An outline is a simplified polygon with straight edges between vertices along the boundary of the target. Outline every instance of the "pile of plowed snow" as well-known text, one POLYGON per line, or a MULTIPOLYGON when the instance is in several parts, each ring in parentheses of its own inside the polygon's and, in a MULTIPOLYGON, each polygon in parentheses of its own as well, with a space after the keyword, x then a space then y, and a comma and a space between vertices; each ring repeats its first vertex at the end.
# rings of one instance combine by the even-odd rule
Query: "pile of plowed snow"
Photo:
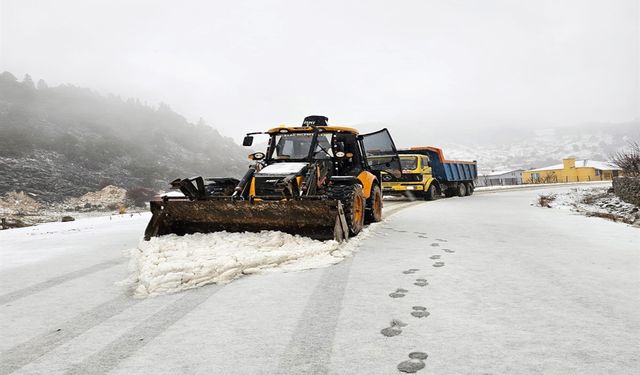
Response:
POLYGON ((366 228, 357 236, 344 243, 333 241, 319 241, 275 231, 265 231, 258 233, 235 233, 221 232, 205 234, 200 233, 182 236, 170 235, 153 238, 149 241, 141 241, 137 248, 130 250, 130 277, 123 283, 131 286, 136 297, 144 297, 172 293, 213 283, 225 283, 243 275, 262 272, 269 270, 289 271, 323 267, 337 263, 349 256, 356 250, 360 241, 366 237, 377 224, 366 228))

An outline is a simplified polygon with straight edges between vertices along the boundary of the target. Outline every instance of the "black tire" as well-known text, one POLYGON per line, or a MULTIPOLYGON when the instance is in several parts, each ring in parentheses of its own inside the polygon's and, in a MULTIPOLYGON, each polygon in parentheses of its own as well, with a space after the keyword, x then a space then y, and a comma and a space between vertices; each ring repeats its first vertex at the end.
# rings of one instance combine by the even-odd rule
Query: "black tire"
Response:
POLYGON ((456 196, 456 189, 451 187, 447 187, 445 190, 444 194, 446 198, 453 197, 455 194, 456 196))
POLYGON ((357 235, 362 229, 364 225, 365 210, 366 206, 366 201, 360 185, 356 184, 352 185, 332 185, 327 188, 327 196, 331 199, 341 200, 350 235, 353 236, 357 235))
POLYGON ((382 194, 379 185, 374 184, 371 189, 370 197, 367 201, 367 206, 365 214, 365 219, 364 223, 369 224, 375 222, 380 222, 382 219, 382 208, 383 204, 382 199, 382 194))
POLYGON ((466 195, 469 196, 473 194, 474 190, 474 188, 473 183, 467 183, 465 184, 466 190, 466 195))
POLYGON ((436 186, 432 183, 429 187, 424 193, 424 199, 428 201, 432 201, 436 199, 438 195, 438 192, 436 186))
POLYGON ((458 183, 457 188, 457 196, 462 197, 464 197, 466 194, 466 185, 463 183, 458 183))

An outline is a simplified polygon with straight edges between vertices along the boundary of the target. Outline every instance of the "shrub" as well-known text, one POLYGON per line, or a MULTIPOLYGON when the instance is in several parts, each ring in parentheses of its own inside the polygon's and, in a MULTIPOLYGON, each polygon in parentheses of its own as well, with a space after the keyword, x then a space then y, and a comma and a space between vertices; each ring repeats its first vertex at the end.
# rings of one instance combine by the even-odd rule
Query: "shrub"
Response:
POLYGON ((138 207, 145 207, 146 203, 152 199, 157 193, 153 190, 148 188, 142 187, 137 187, 127 191, 126 197, 133 202, 134 205, 138 207))
POLYGON ((610 157, 612 163, 618 166, 626 176, 636 177, 640 177, 640 143, 636 141, 629 141, 627 148, 624 149, 617 152, 610 157))
POLYGON ((550 194, 544 195, 546 194, 540 194, 538 197, 538 204, 540 207, 544 207, 551 208, 551 202, 552 202, 556 199, 556 195, 554 194, 550 194))

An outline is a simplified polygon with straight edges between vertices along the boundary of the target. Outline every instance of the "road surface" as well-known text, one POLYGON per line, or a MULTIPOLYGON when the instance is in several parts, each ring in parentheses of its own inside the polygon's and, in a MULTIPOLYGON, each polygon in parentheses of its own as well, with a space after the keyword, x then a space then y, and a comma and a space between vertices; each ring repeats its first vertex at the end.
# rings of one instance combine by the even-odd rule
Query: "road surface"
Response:
POLYGON ((542 190, 510 191, 425 202, 386 204, 386 220, 363 242, 357 254, 334 266, 297 272, 275 272, 246 276, 225 285, 211 285, 175 294, 135 300, 117 282, 127 277, 127 261, 122 251, 137 245, 148 216, 89 219, 79 228, 60 223, 0 232, 0 374, 396 374, 414 352, 424 352, 402 368, 426 374, 639 374, 640 319, 640 230, 626 225, 530 205, 541 191, 561 192, 568 187, 546 187, 542 190))

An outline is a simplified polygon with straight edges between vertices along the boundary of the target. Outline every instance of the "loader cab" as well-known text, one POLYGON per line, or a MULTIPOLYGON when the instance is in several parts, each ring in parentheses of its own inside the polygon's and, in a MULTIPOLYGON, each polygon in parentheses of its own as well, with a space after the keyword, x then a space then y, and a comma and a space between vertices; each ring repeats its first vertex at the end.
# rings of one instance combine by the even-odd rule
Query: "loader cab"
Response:
POLYGON ((313 126, 311 127, 287 128, 273 129, 269 131, 270 137, 266 160, 267 164, 286 162, 314 162, 324 164, 327 169, 331 171, 329 175, 353 175, 365 168, 357 133, 349 128, 321 126, 313 126))

